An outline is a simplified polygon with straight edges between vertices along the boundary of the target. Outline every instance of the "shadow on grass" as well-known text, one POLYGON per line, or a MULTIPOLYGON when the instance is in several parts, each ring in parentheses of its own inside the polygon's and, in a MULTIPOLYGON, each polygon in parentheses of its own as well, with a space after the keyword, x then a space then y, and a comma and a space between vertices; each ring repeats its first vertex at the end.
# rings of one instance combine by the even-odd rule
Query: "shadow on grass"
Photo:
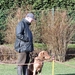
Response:
POLYGON ((58 75, 75 75, 75 74, 55 74, 58 75))
POLYGON ((75 56, 75 48, 68 48, 66 52, 66 56, 65 59, 68 60, 73 59, 75 56))

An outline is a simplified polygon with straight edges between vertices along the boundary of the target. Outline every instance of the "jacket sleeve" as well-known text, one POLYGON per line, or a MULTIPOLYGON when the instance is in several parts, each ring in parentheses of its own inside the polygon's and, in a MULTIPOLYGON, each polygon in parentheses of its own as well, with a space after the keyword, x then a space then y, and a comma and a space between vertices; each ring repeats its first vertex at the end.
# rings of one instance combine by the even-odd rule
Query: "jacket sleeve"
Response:
POLYGON ((21 23, 19 23, 16 28, 16 37, 21 40, 26 42, 29 41, 27 36, 25 35, 24 34, 24 25, 21 23))

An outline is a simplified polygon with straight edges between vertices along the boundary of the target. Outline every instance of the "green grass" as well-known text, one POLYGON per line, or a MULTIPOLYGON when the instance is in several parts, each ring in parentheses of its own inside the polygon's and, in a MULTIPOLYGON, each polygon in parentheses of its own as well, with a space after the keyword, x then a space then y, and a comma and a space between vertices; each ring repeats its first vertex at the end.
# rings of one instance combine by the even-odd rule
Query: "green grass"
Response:
MULTIPOLYGON (((75 66, 75 59, 72 59, 72 60, 64 62, 63 64, 60 64, 56 62, 54 64, 54 75, 75 75, 75 68, 73 68, 69 66, 63 65, 65 64, 69 65, 67 64, 74 66, 75 66)), ((17 75, 17 72, 16 65, 9 65, 5 64, 7 65, 3 64, 1 65, 0 66, 0 75, 17 75)), ((42 70, 42 75, 52 75, 52 62, 45 62, 42 70)))
POLYGON ((16 66, 14 65, 4 64, 0 64, 0 75, 17 75, 16 66))
MULTIPOLYGON (((40 43, 34 43, 34 47, 41 49, 42 49, 46 50, 47 48, 46 44, 40 43)), ((71 48, 75 49, 75 44, 68 44, 67 48, 71 48)))
POLYGON ((74 49, 75 48, 75 44, 68 44, 68 48, 73 48, 74 49))
MULTIPOLYGON (((66 64, 69 65, 67 64, 74 66, 75 66, 75 61, 71 60, 73 61, 69 61, 62 64, 56 63, 54 65, 54 75, 75 75, 75 68, 69 67, 70 66, 65 66, 66 64), (64 64, 65 64, 65 65, 64 66, 64 64)), ((45 63, 43 68, 42 75, 52 75, 52 61, 50 64, 50 62, 46 62, 48 63, 45 63)))
MULTIPOLYGON (((68 64, 74 66, 75 66, 75 58, 73 59, 72 59, 69 61, 67 61, 62 64, 56 63, 55 61, 54 71, 54 75, 75 75, 75 68, 70 67, 63 64, 68 64)), ((6 64, 2 64, 2 66, 0 63, 0 75, 17 75, 17 69, 16 68, 17 66, 13 64, 13 65, 6 64)), ((52 62, 46 62, 43 67, 42 71, 42 75, 52 75, 52 62)), ((41 44, 35 43, 34 46, 41 49, 46 49, 46 45, 45 44, 41 44)), ((75 48, 75 44, 70 44, 69 43, 68 48, 75 48)), ((8 46, 9 46, 9 45, 8 44, 8 46)), ((11 44, 11 46, 12 46, 12 45, 11 44)))
MULTIPOLYGON (((40 43, 34 43, 34 47, 42 49, 47 49, 47 48, 46 44, 40 43)), ((73 48, 74 49, 75 48, 75 44, 68 44, 67 48, 73 48)))
MULTIPOLYGON (((46 44, 42 43, 34 43, 34 47, 37 48, 46 50, 47 48, 46 44)), ((75 48, 75 44, 68 44, 67 48, 73 48, 74 49, 75 48)), ((5 46, 10 47, 14 47, 14 44, 4 44, 5 46)))
POLYGON ((42 43, 34 43, 34 47, 37 48, 46 50, 47 48, 46 44, 42 43))

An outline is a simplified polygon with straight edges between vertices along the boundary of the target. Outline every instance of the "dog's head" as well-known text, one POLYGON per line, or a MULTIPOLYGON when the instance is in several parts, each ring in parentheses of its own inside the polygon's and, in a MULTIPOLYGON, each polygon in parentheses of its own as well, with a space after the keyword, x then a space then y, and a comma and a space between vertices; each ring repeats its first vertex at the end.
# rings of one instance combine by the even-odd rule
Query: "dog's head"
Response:
POLYGON ((37 55, 40 57, 46 60, 50 59, 50 56, 47 51, 42 51, 37 55))

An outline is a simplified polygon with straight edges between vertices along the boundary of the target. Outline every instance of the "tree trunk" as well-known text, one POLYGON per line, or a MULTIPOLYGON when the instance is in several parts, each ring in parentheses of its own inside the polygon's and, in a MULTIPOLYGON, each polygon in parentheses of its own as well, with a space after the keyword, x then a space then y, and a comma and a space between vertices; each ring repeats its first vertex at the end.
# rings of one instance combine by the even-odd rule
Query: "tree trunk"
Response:
POLYGON ((65 62, 66 50, 67 49, 62 50, 64 49, 61 50, 56 53, 57 57, 56 59, 61 62, 65 62))
POLYGON ((65 44, 65 47, 62 48, 62 46, 58 51, 58 49, 53 47, 52 51, 51 52, 52 58, 54 55, 55 60, 62 62, 65 62, 65 59, 67 47, 65 44))

